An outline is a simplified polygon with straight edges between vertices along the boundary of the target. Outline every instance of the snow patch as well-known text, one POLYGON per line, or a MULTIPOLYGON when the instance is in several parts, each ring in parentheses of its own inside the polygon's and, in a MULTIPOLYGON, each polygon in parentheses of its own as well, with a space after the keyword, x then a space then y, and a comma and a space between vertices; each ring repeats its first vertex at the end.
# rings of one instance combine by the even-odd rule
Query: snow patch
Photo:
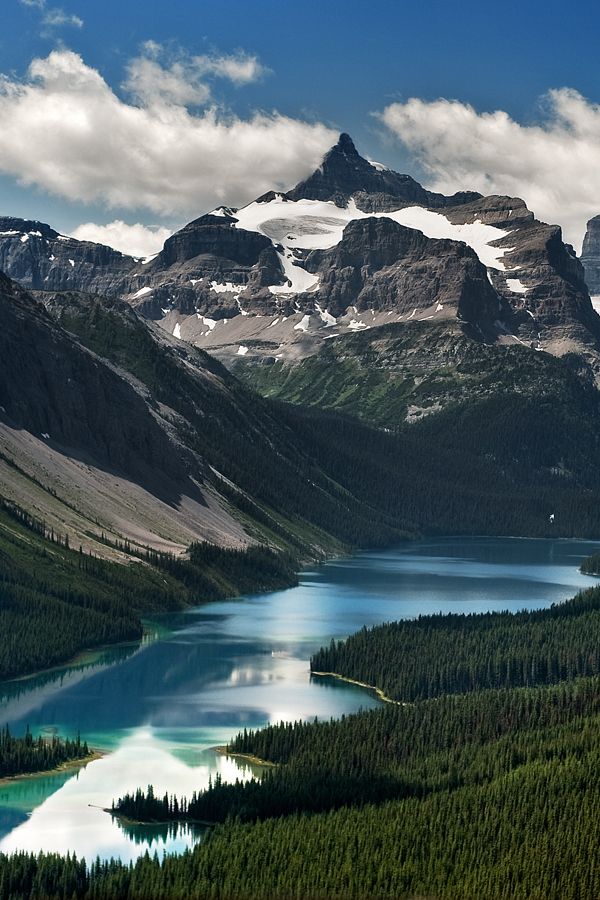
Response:
POLYGON ((69 259, 68 261, 72 268, 76 267, 75 266, 75 261, 73 259, 69 259))
POLYGON ((216 327, 217 321, 217 320, 203 316, 201 316, 204 325, 208 326, 209 331, 211 331, 216 327))
POLYGON ((173 336, 178 339, 181 339, 181 334, 180 323, 176 323, 173 330, 173 336))
POLYGON ((519 294, 523 294, 527 293, 528 289, 519 279, 512 278, 508 279, 507 277, 506 282, 507 286, 511 292, 519 294))
POLYGON ((365 328, 369 328, 364 322, 354 319, 352 319, 347 327, 351 330, 355 330, 356 331, 365 328))
POLYGON ((306 333, 308 330, 310 323, 310 314, 305 314, 299 323, 294 326, 294 330, 299 330, 306 333))
POLYGON ((134 299, 137 298, 147 295, 147 294, 152 292, 152 288, 148 287, 143 287, 134 294, 134 299))
POLYGON ((600 313, 600 295, 594 295, 590 297, 592 305, 594 309, 597 313, 600 313))
POLYGON ((366 160, 378 171, 390 171, 388 167, 381 163, 370 159, 366 160))
POLYGON ((269 286, 270 292, 274 294, 295 294, 314 290, 318 287, 319 277, 308 272, 300 266, 294 264, 295 258, 294 254, 286 248, 283 252, 279 254, 287 283, 283 285, 279 285, 269 286))
POLYGON ((337 319, 333 316, 326 310, 322 309, 322 308, 319 304, 315 304, 316 311, 318 312, 321 319, 325 325, 325 327, 329 327, 333 326, 337 324, 337 319))
POLYGON ((20 241, 24 243, 28 241, 29 239, 29 235, 27 234, 23 234, 20 239, 20 241))
POLYGON ((237 355, 244 356, 248 353, 248 347, 243 345, 239 345, 237 352, 237 355))
POLYGON ((243 292, 246 288, 246 284, 235 284, 231 282, 226 282, 222 284, 215 281, 211 281, 210 285, 212 290, 217 293, 231 292, 232 293, 239 292, 237 293, 243 292))

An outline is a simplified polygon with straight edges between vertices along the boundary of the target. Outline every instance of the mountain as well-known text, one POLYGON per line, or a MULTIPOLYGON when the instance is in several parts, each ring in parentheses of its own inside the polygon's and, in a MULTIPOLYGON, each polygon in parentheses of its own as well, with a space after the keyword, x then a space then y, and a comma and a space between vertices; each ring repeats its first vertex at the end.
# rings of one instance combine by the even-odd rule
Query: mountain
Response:
POLYGON ((556 227, 538 222, 520 199, 462 193, 449 198, 426 191, 412 179, 363 160, 344 134, 315 174, 287 194, 267 194, 240 210, 224 207, 201 216, 173 235, 152 259, 134 259, 107 247, 66 237, 41 222, 4 217, 0 222, 0 263, 17 281, 0 274, 0 673, 49 665, 87 646, 141 635, 141 614, 291 583, 301 562, 355 547, 390 544, 421 533, 455 533, 592 536, 600 531, 600 398, 598 391, 600 321, 591 304, 581 266, 556 227), (60 641, 47 638, 53 622, 60 622, 60 641))
POLYGON ((595 374, 600 372, 600 321, 591 304, 582 267, 571 248, 563 243, 560 227, 538 222, 521 199, 464 192, 448 197, 425 190, 415 180, 362 158, 348 135, 342 134, 314 174, 286 193, 269 192, 241 209, 221 207, 197 218, 167 240, 161 252, 150 259, 133 259, 108 248, 64 237, 41 223, 5 218, 0 221, 0 268, 34 290, 82 290, 122 299, 174 336, 210 351, 232 368, 242 359, 268 363, 277 360, 294 362, 318 352, 324 341, 394 322, 419 321, 445 324, 451 332, 455 322, 474 339, 505 345, 523 344, 561 356, 572 351, 582 356, 595 374))
POLYGON ((581 261, 585 270, 585 279, 591 294, 597 297, 600 293, 600 216, 596 216, 588 221, 582 248, 581 261))
MULTIPOLYGON (((397 173, 380 164, 370 162, 359 155, 349 134, 342 133, 337 143, 325 156, 321 165, 312 175, 284 195, 290 201, 306 200, 332 201, 344 209, 353 197, 358 208, 365 212, 379 212, 414 205, 436 208, 451 206, 477 199, 482 195, 472 192, 464 192, 448 197, 426 190, 410 176, 397 173)), ((265 195, 265 199, 271 199, 274 195, 265 195)))
POLYGON ((340 483, 315 460, 291 422, 278 419, 270 403, 250 392, 219 363, 200 350, 176 341, 142 319, 125 302, 82 293, 38 293, 35 298, 9 279, 0 276, 0 299, 3 327, 0 337, 0 495, 42 519, 58 533, 69 533, 71 542, 104 554, 107 544, 129 543, 132 547, 184 552, 192 541, 209 540, 219 545, 244 547, 259 540, 309 555, 344 542, 348 544, 402 532, 401 520, 389 523, 353 493, 348 472, 340 483))

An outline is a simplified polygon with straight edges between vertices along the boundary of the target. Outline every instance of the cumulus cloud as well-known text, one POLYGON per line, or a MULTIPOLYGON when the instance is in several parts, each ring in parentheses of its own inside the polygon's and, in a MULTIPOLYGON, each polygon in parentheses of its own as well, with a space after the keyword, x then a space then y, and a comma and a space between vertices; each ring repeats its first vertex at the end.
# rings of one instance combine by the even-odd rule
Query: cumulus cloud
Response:
POLYGON ((143 53, 129 62, 124 89, 143 105, 173 104, 184 106, 207 104, 211 97, 210 78, 224 78, 237 85, 247 84, 260 78, 268 71, 256 57, 240 51, 232 55, 194 56, 179 50, 175 55, 154 41, 147 41, 143 46, 143 53))
POLYGON ((24 81, 0 75, 0 170, 27 185, 36 185, 66 199, 88 202, 102 201, 112 207, 147 210, 180 218, 200 213, 222 202, 239 205, 270 188, 287 188, 311 172, 338 135, 322 124, 312 124, 277 113, 256 112, 245 118, 226 113, 211 105, 195 113, 186 107, 195 101, 184 94, 176 71, 172 80, 164 80, 165 67, 160 65, 154 89, 163 102, 152 100, 151 76, 146 73, 144 96, 128 103, 115 93, 98 71, 85 64, 78 54, 61 48, 32 62, 24 81))
POLYGON ((431 177, 428 187, 447 193, 462 189, 477 190, 484 194, 505 194, 522 197, 539 219, 563 225, 565 238, 579 248, 587 219, 600 212, 600 167, 597 162, 600 143, 600 106, 590 102, 575 90, 564 88, 551 90, 543 101, 541 122, 526 126, 514 120, 503 110, 480 114, 469 104, 444 99, 428 102, 413 98, 404 103, 392 103, 379 115, 384 124, 417 158, 431 177))
POLYGON ((168 228, 157 226, 146 226, 140 223, 130 225, 118 219, 110 223, 102 225, 91 222, 81 224, 72 232, 71 236, 83 241, 89 241, 110 246, 126 254, 142 257, 150 256, 160 251, 165 241, 172 233, 168 228))

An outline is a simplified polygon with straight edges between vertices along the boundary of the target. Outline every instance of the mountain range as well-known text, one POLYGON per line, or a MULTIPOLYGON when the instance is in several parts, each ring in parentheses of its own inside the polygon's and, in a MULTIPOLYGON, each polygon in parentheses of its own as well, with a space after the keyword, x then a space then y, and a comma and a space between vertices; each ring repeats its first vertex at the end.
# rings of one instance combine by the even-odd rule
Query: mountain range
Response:
MULTIPOLYGON (((34 528, 37 542, 18 532, 23 569, 43 538, 69 567, 68 549, 129 565, 129 578, 153 564, 170 573, 190 603, 203 598, 206 584, 186 566, 203 543, 240 552, 257 545, 288 555, 294 564, 353 547, 390 543, 424 532, 592 536, 600 531, 600 322, 585 281, 595 245, 586 238, 586 270, 556 226, 538 222, 521 199, 464 192, 447 197, 424 190, 415 180, 360 157, 349 136, 342 135, 315 173, 287 193, 269 192, 243 208, 221 207, 197 218, 168 239, 155 257, 139 260, 107 247, 66 237, 44 223, 0 217, 0 459, 0 551, 16 541, 15 522, 34 528)), ((237 586, 224 576, 232 558, 225 557, 210 586, 221 596, 237 586)))

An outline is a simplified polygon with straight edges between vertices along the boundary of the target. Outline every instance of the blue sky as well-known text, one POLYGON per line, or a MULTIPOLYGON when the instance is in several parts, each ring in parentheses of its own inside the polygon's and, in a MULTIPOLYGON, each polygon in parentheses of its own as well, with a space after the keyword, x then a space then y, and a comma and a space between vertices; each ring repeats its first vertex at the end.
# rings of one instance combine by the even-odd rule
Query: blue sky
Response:
MULTIPOLYGON (((174 72, 207 85, 208 99, 184 103, 190 116, 205 116, 209 107, 220 120, 247 123, 258 110, 323 130, 307 132, 306 166, 317 159, 330 131, 349 131, 361 152, 439 188, 483 188, 509 193, 522 186, 547 219, 553 214, 574 236, 587 215, 600 211, 600 183, 597 176, 580 195, 570 204, 570 193, 557 194, 557 175, 570 157, 580 162, 578 177, 592 175, 600 94, 597 5, 586 2, 477 2, 318 0, 213 0, 156 2, 133 0, 4 0, 0 50, 0 69, 12 89, 32 80, 26 73, 32 61, 70 50, 101 78, 123 104, 155 106, 153 98, 140 100, 122 87, 133 60, 156 60, 153 72, 174 72), (241 80, 215 73, 214 60, 255 59, 256 76, 241 80), (520 173, 514 160, 508 173, 504 161, 512 146, 525 159, 520 173), (573 93, 548 100, 547 91, 566 88, 582 96, 583 108, 573 93), (490 122, 480 116, 500 109, 510 122, 490 122), (454 107, 430 105, 441 98, 462 104, 454 107), (486 150, 475 158, 472 146, 484 143, 486 150), (417 109, 405 106, 412 97, 421 102, 417 109), (451 148, 443 129, 455 131, 451 148), (474 113, 462 124, 467 105, 474 113), (548 166, 547 156, 556 157, 556 167, 548 166)), ((223 143, 219 151, 223 173, 211 159, 206 185, 189 185, 190 203, 178 202, 175 190, 170 205, 151 199, 140 182, 140 202, 130 195, 119 204, 118 191, 101 183, 100 162, 91 155, 89 165, 98 181, 93 190, 77 192, 81 181, 65 186, 39 164, 39 155, 49 153, 47 169, 61 166, 59 141, 47 148, 33 102, 15 112, 15 99, 0 101, 0 127, 25 128, 32 119, 32 147, 23 146, 19 156, 38 154, 38 160, 21 160, 0 142, 0 213, 38 217, 68 232, 83 222, 108 223, 114 220, 173 228, 204 210, 193 205, 213 201, 209 181, 221 183, 226 192, 230 175, 223 143)), ((238 162, 231 184, 232 202, 249 199, 263 187, 252 166, 238 162)), ((65 126, 73 108, 63 88, 55 89, 56 78, 47 75, 35 102, 46 110, 55 105, 57 89, 64 109, 53 128, 65 126)), ((302 160, 291 152, 282 165, 282 183, 302 172, 302 160)), ((106 117, 89 123, 105 141, 106 117)), ((189 177, 189 163, 182 164, 181 184, 189 177)), ((264 178, 271 174, 272 161, 264 164, 264 178)), ((146 177, 156 178, 156 160, 146 177)), ((261 138, 273 142, 267 127, 261 138)), ((132 138, 123 132, 123 141, 130 147, 132 138)))

